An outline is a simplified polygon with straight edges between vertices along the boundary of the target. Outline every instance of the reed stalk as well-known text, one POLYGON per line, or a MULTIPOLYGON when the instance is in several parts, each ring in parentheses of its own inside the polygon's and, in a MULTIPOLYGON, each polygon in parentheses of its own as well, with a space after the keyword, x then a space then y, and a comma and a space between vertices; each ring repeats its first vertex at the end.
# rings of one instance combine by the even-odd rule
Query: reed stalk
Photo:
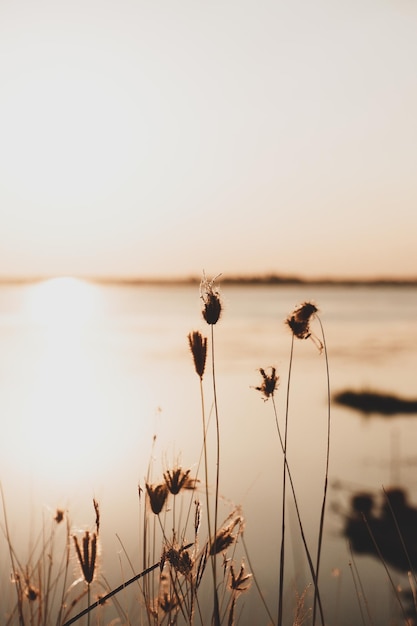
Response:
POLYGON ((22 606, 23 596, 23 592, 19 573, 18 573, 15 554, 12 545, 7 516, 5 502, 5 498, 2 484, 0 481, 0 490, 2 502, 3 515, 6 539, 8 547, 10 561, 12 569, 12 574, 14 579, 17 597, 17 603, 19 622, 19 626, 24 626, 23 605, 22 606))
MULTIPOLYGON (((278 622, 278 626, 282 626, 283 612, 284 575, 285 545, 285 529, 286 507, 286 478, 288 469, 287 456, 288 427, 289 405, 289 398, 291 375, 293 358, 294 342, 294 334, 292 336, 287 385, 286 404, 285 414, 284 439, 282 440, 279 428, 278 418, 274 396, 272 398, 276 423, 283 453, 283 459, 284 463, 283 467, 282 490, 282 509, 281 532, 280 567, 279 585, 278 622)), ((291 480, 294 500, 296 503, 295 491, 291 480)))
MULTIPOLYGON (((324 330, 322 322, 316 311, 315 316, 319 323, 321 331, 322 343, 325 359, 327 394, 327 428, 325 469, 323 495, 320 518, 319 529, 316 567, 316 578, 317 584, 319 577, 319 571, 321 558, 325 511, 327 498, 330 452, 331 417, 331 402, 329 365, 328 354, 324 330)), ((313 626, 315 626, 318 600, 318 584, 315 588, 313 608, 313 626)), ((322 626, 324 626, 323 614, 321 617, 322 626)))
MULTIPOLYGON (((213 533, 216 542, 218 523, 219 484, 220 476, 220 438, 219 417, 217 399, 214 350, 214 326, 211 324, 211 350, 212 372, 213 395, 214 399, 214 407, 216 427, 216 472, 214 512, 214 524, 213 533)), ((219 601, 217 587, 217 563, 215 557, 213 557, 213 574, 214 596, 214 603, 213 626, 220 626, 220 616, 219 601)))
MULTIPOLYGON (((324 626, 324 618, 319 596, 319 590, 318 583, 324 525, 324 519, 327 495, 330 447, 330 405, 331 401, 330 394, 330 382, 328 358, 323 326, 318 314, 318 310, 315 304, 311 302, 305 302, 295 308, 292 314, 287 317, 286 322, 292 333, 292 341, 294 341, 294 337, 301 339, 311 339, 318 348, 321 354, 324 348, 326 368, 327 394, 327 440, 324 485, 324 490, 322 502, 319 526, 317 555, 314 578, 315 586, 314 590, 313 613, 313 626, 316 624, 317 606, 319 606, 322 626, 324 626), (323 342, 313 333, 310 327, 311 320, 315 318, 319 321, 323 342)), ((292 349, 290 362, 292 362, 292 349)))
MULTIPOLYGON (((204 274, 200 284, 200 297, 203 304, 202 311, 202 315, 207 324, 211 327, 211 369, 216 429, 216 471, 213 528, 209 527, 209 536, 215 543, 217 540, 220 469, 220 436, 219 415, 217 397, 215 366, 214 326, 218 321, 220 317, 222 309, 222 304, 220 299, 219 292, 215 284, 216 277, 209 281, 204 274)), ((217 584, 217 575, 216 550, 211 555, 213 579, 213 613, 212 622, 213 626, 220 626, 220 611, 217 584)), ((200 384, 202 383, 206 354, 207 341, 204 342, 204 359, 199 358, 198 350, 193 350, 193 345, 189 335, 190 346, 193 353, 195 368, 200 377, 200 384)), ((204 439, 204 448, 206 479, 206 488, 207 510, 209 510, 208 493, 208 468, 206 439, 204 439)), ((206 424, 203 420, 204 438, 206 438, 206 424)), ((194 332, 194 337, 199 336, 194 332)))
POLYGON ((366 516, 363 513, 362 517, 368 531, 377 553, 380 560, 384 568, 391 586, 400 608, 404 618, 404 623, 408 625, 408 617, 405 610, 400 597, 398 588, 394 581, 388 568, 387 564, 380 548, 373 532, 366 516))

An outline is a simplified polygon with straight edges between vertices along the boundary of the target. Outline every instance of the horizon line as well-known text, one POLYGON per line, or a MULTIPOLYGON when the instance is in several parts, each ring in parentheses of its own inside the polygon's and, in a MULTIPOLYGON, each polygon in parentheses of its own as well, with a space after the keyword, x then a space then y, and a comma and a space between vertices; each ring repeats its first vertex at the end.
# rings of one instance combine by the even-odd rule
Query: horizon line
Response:
MULTIPOLYGON (((228 275, 218 274, 218 283, 233 285, 300 285, 304 284, 323 285, 364 285, 392 285, 417 286, 417 277, 391 276, 369 276, 363 277, 355 276, 345 277, 341 276, 335 277, 325 276, 309 277, 268 272, 256 274, 232 274, 228 275)), ((0 285, 6 285, 31 284, 61 278, 71 278, 99 284, 127 285, 174 285, 199 284, 202 278, 195 275, 171 276, 138 276, 120 275, 114 276, 108 275, 104 276, 72 274, 42 274, 29 276, 0 276, 0 285)))

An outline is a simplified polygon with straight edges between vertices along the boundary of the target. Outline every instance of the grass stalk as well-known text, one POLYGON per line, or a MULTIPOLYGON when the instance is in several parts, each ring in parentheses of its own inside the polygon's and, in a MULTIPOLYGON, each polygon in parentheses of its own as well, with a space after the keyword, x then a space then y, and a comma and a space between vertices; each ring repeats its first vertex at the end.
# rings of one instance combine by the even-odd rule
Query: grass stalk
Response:
POLYGON ((399 538, 403 549, 404 550, 404 554, 408 563, 409 571, 409 578, 412 576, 414 580, 414 586, 417 586, 417 581, 415 572, 410 557, 409 552, 406 546, 403 535, 398 523, 397 517, 394 511, 389 497, 384 487, 382 487, 383 492, 391 515, 399 538))
POLYGON ((351 543, 349 541, 349 549, 351 557, 351 561, 349 563, 351 573, 360 612, 361 613, 362 623, 366 626, 365 617, 363 612, 361 599, 363 599, 366 611, 370 626, 374 626, 374 622, 372 616, 370 612, 369 605, 358 570, 354 556, 351 543))
POLYGON ((259 596, 267 614, 271 624, 275 626, 275 623, 271 613, 265 600, 264 594, 263 594, 256 576, 255 576, 253 567, 252 566, 244 536, 244 533, 242 533, 241 538, 242 543, 245 549, 246 557, 249 566, 253 574, 252 574, 255 586, 258 592, 259 596))
MULTIPOLYGON (((216 384, 215 365, 214 338, 214 325, 211 325, 211 349, 212 371, 212 378, 214 405, 216 428, 216 474, 215 491, 214 514, 214 521, 213 536, 215 539, 217 535, 218 521, 219 485, 220 473, 220 436, 219 419, 216 384)), ((218 593, 217 584, 217 575, 216 558, 214 554, 212 559, 213 567, 214 604, 213 611, 213 626, 220 626, 220 614, 218 593)))
MULTIPOLYGON (((287 460, 288 421, 289 411, 289 396, 294 344, 294 335, 292 335, 287 386, 286 407, 285 414, 284 435, 284 439, 282 440, 279 427, 278 418, 274 397, 272 396, 273 405, 277 429, 280 440, 283 453, 283 458, 284 464, 283 468, 282 491, 282 509, 281 532, 280 565, 279 586, 278 609, 278 626, 282 626, 283 612, 284 573, 285 547, 285 528, 286 506, 286 492, 287 460)), ((293 493, 295 499, 295 492, 293 486, 293 493)))
MULTIPOLYGON (((310 550, 309 550, 302 522, 297 498, 291 472, 288 461, 285 454, 285 464, 292 493, 298 523, 302 540, 314 586, 317 588, 317 597, 318 607, 323 621, 324 621, 322 604, 316 578, 316 574, 310 550)), ((275 416, 276 420, 277 430, 280 442, 281 448, 284 454, 284 441, 279 426, 274 398, 272 398, 273 402, 275 416)))
MULTIPOLYGON (((321 559, 325 512, 327 496, 330 452, 331 416, 330 376, 328 354, 324 330, 320 317, 316 313, 316 318, 318 321, 321 329, 322 341, 325 359, 327 394, 327 429, 326 452, 325 470, 323 496, 320 517, 317 554, 316 567, 316 582, 313 606, 313 626, 316 624, 316 619, 318 599, 317 589, 318 590, 319 571, 321 559)), ((323 614, 321 612, 321 618, 322 626, 324 626, 323 614)))
POLYGON ((408 623, 408 617, 405 610, 401 600, 397 586, 394 581, 391 575, 386 562, 379 546, 377 542, 374 534, 370 526, 366 516, 362 513, 362 517, 373 543, 376 550, 379 558, 384 568, 391 586, 393 590, 395 596, 397 600, 402 613, 406 624, 408 623))
POLYGON ((19 621, 19 626, 24 626, 23 605, 22 607, 23 595, 23 589, 22 591, 20 576, 17 570, 14 551, 12 546, 6 510, 4 493, 2 484, 0 481, 0 492, 1 494, 5 533, 8 546, 9 554, 17 596, 17 602, 19 621))

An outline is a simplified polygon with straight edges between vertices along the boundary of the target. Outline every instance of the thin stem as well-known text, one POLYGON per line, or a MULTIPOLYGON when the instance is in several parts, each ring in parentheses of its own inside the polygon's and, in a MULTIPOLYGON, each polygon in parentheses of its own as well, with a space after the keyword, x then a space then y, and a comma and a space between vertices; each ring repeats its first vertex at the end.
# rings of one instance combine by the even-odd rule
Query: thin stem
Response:
POLYGON ((262 603, 269 618, 271 625, 275 626, 275 623, 270 611, 265 600, 265 598, 260 588, 257 578, 254 573, 254 569, 251 562, 248 551, 243 532, 242 531, 241 540, 244 547, 247 561, 250 569, 252 573, 253 580, 256 587, 262 603))
POLYGON ((354 556, 351 544, 349 540, 349 550, 351 557, 351 561, 349 564, 351 572, 356 594, 358 603, 362 619, 363 624, 365 625, 364 615, 361 602, 361 597, 363 600, 366 611, 369 623, 372 626, 374 626, 374 622, 371 615, 368 602, 359 573, 354 556))
MULTIPOLYGON (((88 583, 87 592, 87 605, 89 608, 90 604, 90 583, 88 583)), ((90 626, 90 612, 88 612, 87 617, 87 626, 90 626)))
MULTIPOLYGON (((208 455, 207 448, 207 429, 205 413, 204 397, 202 377, 200 377, 200 391, 202 412, 203 432, 204 463, 205 479, 206 489, 205 487, 207 518, 209 542, 210 543, 215 540, 217 529, 217 506, 215 509, 215 525, 214 534, 212 531, 211 516, 210 512, 209 489, 208 455)), ((215 621, 215 625, 220 624, 217 588, 216 559, 215 553, 210 558, 212 567, 214 603, 214 613, 213 618, 215 621)), ((216 480, 216 485, 219 483, 216 480)))
POLYGON ((64 575, 62 587, 62 593, 58 615, 57 624, 61 624, 61 619, 62 613, 64 606, 65 590, 67 585, 66 583, 67 579, 70 560, 70 524, 67 513, 66 518, 66 543, 65 552, 63 556, 64 560, 64 575))
MULTIPOLYGON (((308 548, 302 524, 297 498, 295 493, 295 489, 290 469, 286 458, 285 462, 289 480, 293 495, 295 508, 300 530, 302 539, 310 569, 311 574, 313 578, 314 584, 316 579, 315 575, 315 571, 312 560, 310 552, 308 548)), ((281 433, 277 422, 278 433, 282 450, 284 451, 284 445, 281 433)), ((318 593, 319 604, 319 608, 321 606, 320 597, 318 593)), ((274 411, 275 409, 275 402, 274 404, 274 411)))
MULTIPOLYGON (((322 624, 324 620, 322 605, 319 590, 318 588, 316 574, 311 555, 307 543, 303 527, 294 485, 291 473, 286 454, 286 446, 284 443, 279 426, 274 396, 272 396, 273 405, 278 435, 282 451, 284 455, 284 461, 288 476, 293 496, 295 509, 302 539, 311 574, 315 588, 315 592, 317 596, 317 601, 321 617, 322 624)), ((289 415, 289 395, 291 372, 292 367, 291 363, 293 350, 293 343, 292 345, 287 388, 286 415, 289 415)))
MULTIPOLYGON (((212 377, 214 402, 216 425, 216 449, 217 453, 216 464, 215 506, 214 519, 214 542, 216 540, 218 521, 219 482, 220 460, 220 437, 219 420, 217 399, 215 369, 214 346, 214 325, 211 323, 211 345, 212 367, 212 377)), ((214 626, 220 626, 220 620, 219 605, 217 587, 217 576, 215 555, 213 555, 213 573, 214 595, 214 607, 213 622, 214 626)))
POLYGON ((207 515, 208 531, 210 539, 212 535, 211 530, 211 521, 209 501, 208 484, 209 479, 208 472, 208 464, 207 441, 207 428, 205 414, 204 398, 203 385, 202 378, 200 378, 200 385, 201 407, 202 412, 203 432, 204 463, 205 479, 205 489, 206 501, 207 515))
POLYGON ((408 618, 405 610, 401 601, 397 585, 394 582, 387 565, 383 555, 370 526, 367 517, 362 513, 362 518, 366 526, 375 548, 377 552, 379 558, 386 572, 388 578, 401 610, 406 624, 408 623, 408 618))
POLYGON ((414 584, 417 584, 417 580, 412 563, 411 562, 410 556, 405 543, 404 538, 398 523, 397 516, 396 516, 391 503, 388 495, 384 487, 382 487, 383 492, 385 496, 392 518, 394 522, 397 533, 401 543, 408 565, 408 572, 409 576, 412 576, 414 580, 414 584))
MULTIPOLYGON (((323 326, 320 317, 316 315, 318 321, 320 325, 323 342, 326 368, 327 390, 327 442, 326 455, 325 472, 323 498, 322 503, 320 519, 317 554, 316 569, 316 579, 318 584, 320 562, 321 558, 322 544, 324 524, 324 520, 328 485, 328 478, 330 451, 330 437, 331 415, 330 379, 328 355, 325 336, 323 326)), ((315 626, 316 621, 317 593, 318 585, 316 585, 315 590, 313 609, 313 626, 315 626)), ((323 615, 321 615, 322 626, 324 626, 323 615)))
POLYGON ((12 569, 13 576, 15 583, 16 587, 18 608, 19 622, 20 626, 24 626, 24 620, 22 608, 22 592, 19 573, 17 572, 17 568, 15 562, 14 550, 13 550, 9 531, 8 520, 6 513, 5 501, 2 483, 0 481, 0 490, 2 501, 3 515, 4 519, 5 531, 9 552, 12 569))
MULTIPOLYGON (((280 566, 279 589, 278 618, 277 625, 282 626, 283 612, 284 569, 285 551, 285 504, 286 496, 287 452, 288 425, 289 405, 289 397, 291 373, 293 359, 294 335, 292 335, 291 347, 289 363, 289 369, 287 387, 285 419, 284 436, 284 441, 281 440, 281 445, 283 450, 284 460, 283 474, 282 495, 282 509, 281 532, 280 566)), ((276 422, 279 435, 281 439, 275 403, 272 397, 276 422)))

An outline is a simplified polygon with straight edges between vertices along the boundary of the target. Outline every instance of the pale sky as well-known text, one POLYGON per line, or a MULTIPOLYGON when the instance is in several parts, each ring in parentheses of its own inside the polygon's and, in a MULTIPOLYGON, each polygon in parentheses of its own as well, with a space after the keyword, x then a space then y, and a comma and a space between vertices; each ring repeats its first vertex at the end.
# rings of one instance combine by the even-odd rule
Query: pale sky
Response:
POLYGON ((417 1, 411 0, 0 0, 0 276, 51 275, 175 276, 223 273, 227 275, 273 272, 308 276, 417 276, 417 1))

